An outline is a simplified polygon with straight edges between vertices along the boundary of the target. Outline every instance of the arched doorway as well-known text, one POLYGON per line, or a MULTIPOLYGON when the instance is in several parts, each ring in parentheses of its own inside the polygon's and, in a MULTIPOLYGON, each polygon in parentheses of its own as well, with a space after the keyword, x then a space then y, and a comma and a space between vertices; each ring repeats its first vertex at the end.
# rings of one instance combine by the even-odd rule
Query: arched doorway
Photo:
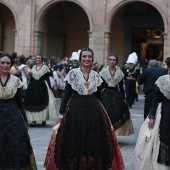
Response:
POLYGON ((52 4, 46 11, 40 22, 41 26, 38 26, 42 28, 41 32, 43 32, 41 41, 42 41, 41 47, 39 50, 42 54, 48 57, 55 56, 59 57, 61 59, 65 57, 70 57, 73 51, 77 51, 82 48, 88 46, 89 42, 89 37, 88 33, 89 29, 89 21, 87 16, 83 9, 78 5, 76 3, 70 2, 57 2, 59 3, 52 4))
POLYGON ((15 48, 15 30, 16 32, 14 16, 13 15, 9 8, 4 5, 0 3, 0 51, 7 52, 5 53, 10 53, 14 52, 15 48))
POLYGON ((135 51, 138 55, 139 59, 145 59, 147 60, 152 59, 156 59, 160 61, 164 60, 163 59, 163 53, 164 39, 163 35, 164 31, 164 25, 163 20, 160 14, 157 9, 153 6, 147 3, 141 2, 133 2, 126 4, 122 7, 121 7, 112 20, 111 27, 111 32, 110 51, 116 53, 120 56, 122 65, 125 62, 127 58, 130 53, 135 51))

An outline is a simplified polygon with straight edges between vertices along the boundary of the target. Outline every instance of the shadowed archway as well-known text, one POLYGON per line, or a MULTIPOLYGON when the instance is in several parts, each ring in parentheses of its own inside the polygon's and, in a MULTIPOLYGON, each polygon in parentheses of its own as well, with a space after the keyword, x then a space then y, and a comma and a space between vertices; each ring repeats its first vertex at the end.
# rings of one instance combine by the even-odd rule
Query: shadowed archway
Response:
POLYGON ((38 30, 39 34, 41 34, 40 38, 38 39, 40 48, 39 47, 39 52, 49 57, 54 56, 56 56, 60 58, 60 59, 66 57, 64 56, 70 57, 72 52, 88 46, 89 42, 89 37, 88 32, 90 29, 90 24, 89 17, 83 9, 83 8, 78 5, 78 4, 71 2, 59 2, 51 4, 49 7, 48 5, 48 10, 44 8, 44 13, 42 13, 39 22, 38 30))

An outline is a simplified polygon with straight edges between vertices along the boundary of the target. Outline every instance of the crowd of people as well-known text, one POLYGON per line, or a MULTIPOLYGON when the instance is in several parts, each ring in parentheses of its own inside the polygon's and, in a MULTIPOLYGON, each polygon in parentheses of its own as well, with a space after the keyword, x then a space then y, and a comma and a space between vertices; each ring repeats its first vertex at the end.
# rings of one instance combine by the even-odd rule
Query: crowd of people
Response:
POLYGON ((52 133, 44 163, 44 167, 48 170, 121 170, 125 168, 122 156, 116 136, 128 136, 134 133, 134 128, 130 113, 130 110, 138 99, 138 92, 141 86, 145 95, 144 122, 140 130, 138 139, 132 159, 132 170, 154 170, 161 169, 165 170, 170 169, 170 137, 168 133, 170 121, 169 113, 170 111, 170 79, 169 75, 170 61, 168 57, 166 61, 166 68, 160 68, 157 60, 150 60, 147 68, 142 70, 137 54, 134 52, 129 55, 126 62, 121 69, 118 65, 118 57, 114 54, 108 55, 108 65, 100 65, 93 62, 95 61, 93 50, 89 48, 84 48, 72 54, 70 58, 65 57, 62 61, 54 57, 46 58, 41 55, 25 57, 24 55, 18 56, 16 52, 10 55, 5 53, 0 53, 0 140, 0 170, 37 170, 36 164, 28 133, 28 126, 34 127, 39 120, 44 127, 48 119, 56 119, 56 124, 52 133), (61 98, 61 103, 60 108, 56 108, 56 98, 61 98), (146 152, 142 152, 144 148, 146 152))

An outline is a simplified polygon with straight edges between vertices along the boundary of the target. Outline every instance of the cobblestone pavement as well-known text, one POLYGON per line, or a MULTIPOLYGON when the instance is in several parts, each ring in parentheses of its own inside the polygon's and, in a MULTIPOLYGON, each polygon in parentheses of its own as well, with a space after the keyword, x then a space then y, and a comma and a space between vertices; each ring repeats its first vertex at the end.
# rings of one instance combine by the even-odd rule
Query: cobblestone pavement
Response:
MULTIPOLYGON (((130 110, 133 124, 134 128, 134 134, 130 136, 122 136, 117 137, 120 146, 124 161, 125 166, 125 170, 131 170, 131 159, 136 142, 138 135, 139 130, 141 125, 143 121, 143 112, 144 96, 145 95, 141 94, 139 96, 139 101, 136 102, 130 110)), ((47 120, 47 125, 44 127, 42 127, 41 122, 37 122, 37 125, 34 127, 30 127, 29 129, 29 133, 31 140, 32 146, 34 151, 35 157, 37 164, 38 170, 45 170, 45 168, 43 168, 43 165, 47 149, 52 132, 52 128, 55 124, 55 121, 57 120, 49 120, 48 122, 47 120)), ((57 100, 57 106, 59 109, 60 101, 60 100, 57 100)))

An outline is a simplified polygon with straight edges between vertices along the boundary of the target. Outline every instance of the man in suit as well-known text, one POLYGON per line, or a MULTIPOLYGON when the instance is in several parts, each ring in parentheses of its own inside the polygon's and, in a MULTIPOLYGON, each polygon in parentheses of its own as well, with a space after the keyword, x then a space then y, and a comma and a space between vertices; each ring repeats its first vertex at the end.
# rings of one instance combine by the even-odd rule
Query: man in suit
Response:
POLYGON ((149 113, 151 106, 152 106, 153 96, 155 88, 155 83, 158 78, 163 75, 167 74, 167 69, 159 67, 157 60, 150 60, 148 63, 148 68, 147 68, 142 72, 138 78, 138 84, 141 85, 143 84, 143 90, 145 94, 144 112, 144 120, 146 119, 149 113))

